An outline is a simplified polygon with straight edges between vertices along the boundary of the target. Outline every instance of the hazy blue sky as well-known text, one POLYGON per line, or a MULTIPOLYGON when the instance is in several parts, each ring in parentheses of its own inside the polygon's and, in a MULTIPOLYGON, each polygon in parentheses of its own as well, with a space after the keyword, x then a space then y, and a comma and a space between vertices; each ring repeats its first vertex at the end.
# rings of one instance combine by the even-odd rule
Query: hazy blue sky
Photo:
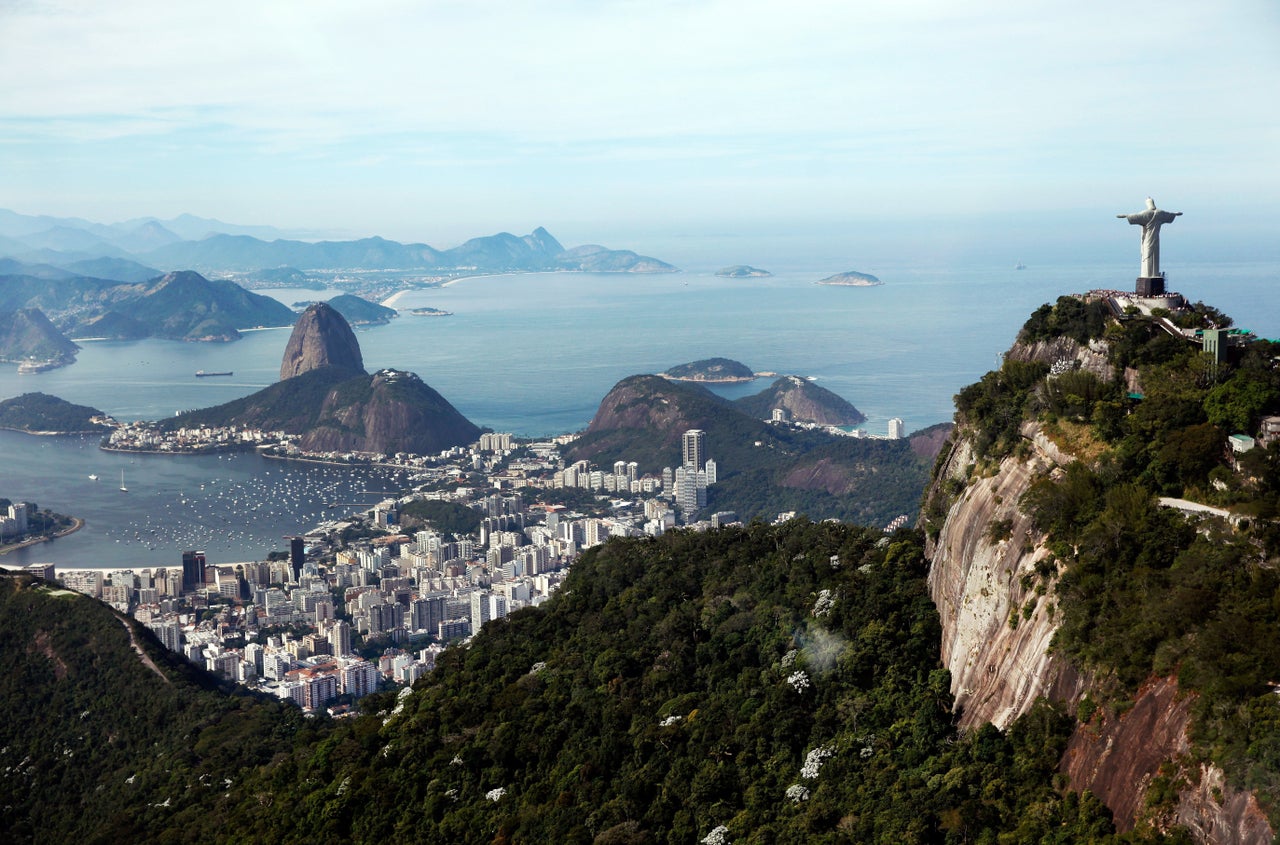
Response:
POLYGON ((237 222, 450 244, 473 235, 545 225, 568 243, 595 241, 638 248, 705 236, 754 238, 806 228, 892 254, 922 237, 940 254, 958 242, 1051 252, 1100 238, 1137 253, 1113 214, 1139 210, 1148 193, 1163 207, 1186 212, 1176 228, 1188 253, 1217 244, 1280 243, 1280 4, 1276 0, 1011 2, 674 0, 509 2, 404 0, 309 2, 127 0, 68 2, 0 1, 0 207, 105 221, 186 212, 237 222))

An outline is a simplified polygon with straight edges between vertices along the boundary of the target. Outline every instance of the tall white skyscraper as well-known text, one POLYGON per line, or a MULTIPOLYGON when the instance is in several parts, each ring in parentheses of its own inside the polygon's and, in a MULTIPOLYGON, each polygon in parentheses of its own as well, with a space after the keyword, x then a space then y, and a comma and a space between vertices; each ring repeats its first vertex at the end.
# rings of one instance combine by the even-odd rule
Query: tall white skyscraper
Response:
POLYGON ((900 418, 891 418, 888 422, 888 438, 894 440, 903 438, 904 434, 904 421, 900 418))
POLYGON ((343 656, 352 653, 351 639, 351 627, 347 622, 340 620, 333 624, 329 631, 328 640, 332 648, 333 654, 337 656, 343 656))
POLYGON ((697 470, 702 470, 706 460, 705 432, 697 429, 686 430, 683 436, 683 466, 697 470))

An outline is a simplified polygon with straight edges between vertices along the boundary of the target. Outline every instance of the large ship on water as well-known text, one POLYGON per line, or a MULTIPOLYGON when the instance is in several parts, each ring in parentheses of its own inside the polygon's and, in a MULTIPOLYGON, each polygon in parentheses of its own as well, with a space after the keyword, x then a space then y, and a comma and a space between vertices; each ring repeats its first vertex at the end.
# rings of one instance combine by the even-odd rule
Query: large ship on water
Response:
POLYGON ((233 376, 233 371, 217 372, 211 372, 202 370, 198 370, 195 374, 196 377, 230 376, 233 376))

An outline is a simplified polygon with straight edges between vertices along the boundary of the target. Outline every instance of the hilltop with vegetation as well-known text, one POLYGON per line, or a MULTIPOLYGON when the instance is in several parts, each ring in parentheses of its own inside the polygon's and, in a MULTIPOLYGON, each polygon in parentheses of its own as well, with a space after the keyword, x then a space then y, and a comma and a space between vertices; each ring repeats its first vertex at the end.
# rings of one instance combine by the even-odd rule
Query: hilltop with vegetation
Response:
MULTIPOLYGON (((327 304, 340 313, 352 325, 385 325, 400 314, 396 309, 387 307, 359 296, 348 294, 343 294, 328 300, 327 304)), ((314 303, 295 303, 293 307, 306 307, 314 303)))
POLYGON ((662 468, 680 466, 682 434, 689 429, 705 430, 708 453, 717 463, 718 481, 708 489, 708 510, 734 510, 742 519, 775 517, 779 512, 794 511, 816 518, 838 518, 858 523, 883 525, 900 515, 917 513, 920 494, 927 482, 932 453, 916 454, 910 440, 889 441, 862 439, 772 425, 698 385, 675 382, 656 376, 633 376, 619 382, 602 401, 585 433, 571 444, 566 456, 571 461, 586 459, 605 466, 617 460, 636 461, 641 472, 661 473, 662 468))
POLYGON ((1063 766, 1079 786, 1097 789, 1125 826, 1188 824, 1202 841, 1267 842, 1280 816, 1280 701, 1274 693, 1280 662, 1274 643, 1280 635, 1280 442, 1253 442, 1267 416, 1280 413, 1280 345, 1243 335, 1229 336, 1226 360, 1217 361, 1202 349, 1201 333, 1231 325, 1225 315, 1204 304, 1147 317, 1131 312, 1117 320, 1104 300, 1066 297, 1033 313, 1000 367, 957 395, 957 436, 943 458, 924 511, 934 569, 930 585, 943 619, 943 658, 968 724, 1007 723, 1043 694, 1074 707, 1078 723, 1063 766))
POLYGON ((700 360, 671 367, 661 375, 671 380, 713 383, 734 383, 754 380, 756 376, 752 369, 738 361, 721 357, 700 360))
POLYGON ((0 362, 19 362, 30 360, 68 364, 74 360, 79 347, 55 327, 39 308, 21 308, 13 311, 0 310, 0 362))
POLYGON ((66 434, 104 431, 106 415, 101 411, 92 407, 74 404, 60 398, 39 392, 23 394, 0 402, 0 428, 30 432, 66 434))
POLYGON ((847 271, 829 276, 816 283, 820 285, 843 286, 855 286, 862 287, 883 285, 882 281, 876 276, 856 271, 847 271))
POLYGON ((758 278, 771 277, 773 274, 769 271, 747 265, 734 265, 720 269, 715 274, 716 276, 730 278, 758 278))
POLYGON ((763 419, 770 419, 774 409, 781 409, 786 411, 791 421, 833 426, 857 426, 867 419, 856 407, 839 395, 807 379, 797 376, 784 376, 774 381, 768 388, 757 394, 735 400, 735 405, 748 413, 763 419))
POLYGON ((0 275, 0 312, 9 309, 41 309, 63 333, 81 337, 106 337, 124 339, 155 337, 191 341, 225 341, 239 339, 239 329, 263 326, 287 326, 295 319, 291 309, 272 298, 253 293, 226 280, 211 280, 191 271, 173 272, 139 282, 93 278, 51 268, 47 272, 18 263, 8 268, 17 272, 0 275))

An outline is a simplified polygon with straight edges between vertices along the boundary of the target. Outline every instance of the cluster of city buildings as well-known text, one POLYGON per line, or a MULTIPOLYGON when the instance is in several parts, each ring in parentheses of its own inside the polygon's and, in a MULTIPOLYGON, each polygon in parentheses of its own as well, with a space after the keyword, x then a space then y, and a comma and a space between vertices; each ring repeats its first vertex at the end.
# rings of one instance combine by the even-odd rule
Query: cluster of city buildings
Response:
POLYGON ((272 444, 286 445, 299 438, 281 431, 269 432, 238 426, 204 426, 166 431, 145 420, 119 425, 112 429, 103 442, 102 448, 115 451, 134 451, 191 453, 210 452, 241 448, 250 449, 272 444))
POLYGON ((47 563, 33 567, 40 576, 102 600, 150 627, 166 646, 220 677, 293 700, 308 710, 339 708, 389 683, 410 683, 432 668, 439 650, 522 608, 539 605, 555 592, 578 554, 613 537, 655 536, 677 525, 677 511, 696 529, 736 522, 734 513, 714 513, 708 521, 694 522, 717 475, 704 431, 691 429, 682 435, 682 464, 657 476, 639 476, 636 462, 618 461, 608 473, 581 461, 566 467, 556 451, 568 438, 518 448, 510 434, 486 433, 474 446, 433 457, 421 479, 444 482, 400 498, 384 500, 365 514, 324 525, 303 536, 291 538, 288 553, 274 553, 266 560, 214 566, 201 551, 186 551, 179 566, 137 571, 57 570, 47 563), (476 530, 455 535, 430 526, 405 532, 401 511, 413 501, 435 499, 471 508, 478 517, 476 530), (582 487, 601 495, 597 513, 577 513, 561 506, 530 503, 515 487, 582 487), (471 471, 471 484, 449 484, 471 471), (363 540, 343 541, 352 527, 363 540), (485 485, 475 484, 474 471, 482 472, 485 485))
POLYGON ((901 440, 905 435, 904 421, 900 418, 891 418, 888 422, 886 436, 871 434, 859 428, 848 430, 837 426, 793 420, 789 412, 783 408, 773 408, 769 422, 778 425, 784 425, 807 430, 820 430, 832 435, 881 440, 901 440))
POLYGON ((6 513, 0 514, 0 539, 24 535, 28 530, 29 505, 25 503, 11 503, 7 509, 6 513))

